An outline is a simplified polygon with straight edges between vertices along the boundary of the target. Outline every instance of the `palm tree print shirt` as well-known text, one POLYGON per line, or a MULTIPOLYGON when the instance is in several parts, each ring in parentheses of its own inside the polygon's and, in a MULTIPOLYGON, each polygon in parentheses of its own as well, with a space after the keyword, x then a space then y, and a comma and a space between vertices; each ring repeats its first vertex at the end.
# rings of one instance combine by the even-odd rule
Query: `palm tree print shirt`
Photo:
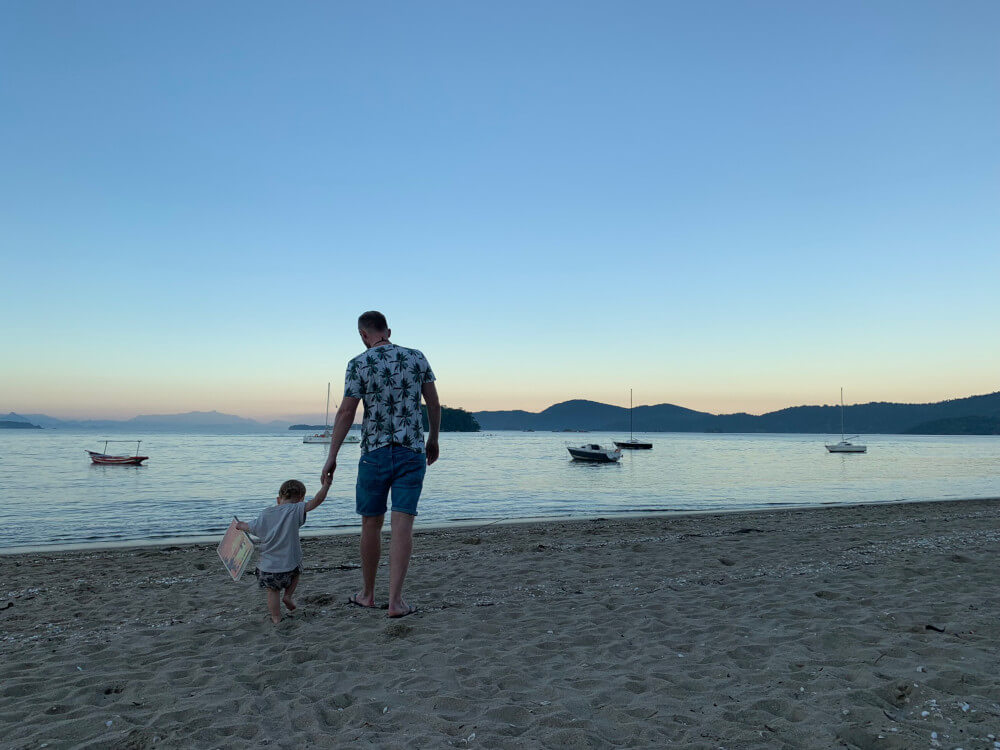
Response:
POLYGON ((424 452, 424 438, 421 407, 422 384, 436 380, 431 368, 422 352, 392 344, 372 348, 350 360, 347 367, 344 396, 363 400, 364 410, 360 448, 365 453, 393 444, 402 445, 420 453, 424 452))

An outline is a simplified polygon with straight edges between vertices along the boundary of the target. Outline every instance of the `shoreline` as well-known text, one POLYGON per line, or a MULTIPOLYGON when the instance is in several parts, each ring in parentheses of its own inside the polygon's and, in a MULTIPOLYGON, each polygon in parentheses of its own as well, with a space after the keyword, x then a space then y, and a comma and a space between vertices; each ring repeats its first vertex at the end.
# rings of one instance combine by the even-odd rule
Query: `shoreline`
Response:
MULTIPOLYGON (((306 566, 296 596, 299 608, 275 628, 266 617, 262 594, 252 576, 230 581, 210 544, 0 557, 0 734, 11 748, 216 748, 321 746, 541 748, 619 746, 717 748, 990 748, 999 736, 1000 600, 996 595, 996 550, 1000 545, 1000 499, 881 504, 483 525, 417 531, 405 596, 419 612, 399 621, 346 603, 359 584, 357 537, 343 535, 303 539, 306 566)), ((379 605, 387 600, 385 553, 375 592, 379 605)))
MULTIPOLYGON (((473 529, 496 525, 511 525, 545 523, 559 523, 580 521, 702 516, 725 516, 738 513, 762 513, 786 511, 803 511, 816 509, 872 507, 919 504, 986 502, 1000 502, 999 497, 986 497, 888 500, 872 502, 786 505, 750 508, 672 510, 630 510, 582 515, 529 516, 507 517, 496 519, 460 519, 422 524, 418 521, 413 528, 415 534, 428 531, 473 529)), ((0 547, 0 558, 34 554, 54 554, 65 552, 115 551, 164 547, 199 547, 218 544, 224 532, 208 535, 163 537, 158 539, 84 542, 68 544, 44 544, 21 547, 0 547)), ((347 536, 360 533, 360 524, 311 532, 307 530, 300 535, 303 540, 347 536)))

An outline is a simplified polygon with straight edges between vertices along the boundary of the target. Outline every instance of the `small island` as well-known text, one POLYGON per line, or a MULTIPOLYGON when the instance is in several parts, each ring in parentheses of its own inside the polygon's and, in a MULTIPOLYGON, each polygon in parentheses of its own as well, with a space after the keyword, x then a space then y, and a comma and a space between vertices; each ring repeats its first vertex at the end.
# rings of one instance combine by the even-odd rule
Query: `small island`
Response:
MULTIPOLYGON (((441 432, 478 432, 481 428, 479 423, 472 414, 460 408, 451 408, 442 406, 441 426, 440 428, 441 432)), ((422 406, 422 415, 423 427, 425 431, 429 429, 429 425, 426 405, 422 406)))

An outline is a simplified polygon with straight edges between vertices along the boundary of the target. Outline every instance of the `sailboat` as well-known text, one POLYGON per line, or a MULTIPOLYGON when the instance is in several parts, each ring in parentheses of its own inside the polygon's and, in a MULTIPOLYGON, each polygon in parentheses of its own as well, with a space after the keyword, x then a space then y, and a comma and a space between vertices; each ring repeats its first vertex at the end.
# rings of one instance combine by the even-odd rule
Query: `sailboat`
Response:
MULTIPOLYGON (((325 426, 323 432, 308 435, 303 438, 303 443, 322 444, 330 444, 332 439, 332 428, 329 424, 330 386, 328 381, 328 388, 326 406, 325 426)), ((348 434, 343 441, 345 443, 358 443, 359 439, 357 436, 348 434)))
POLYGON ((645 442, 634 439, 632 432, 633 424, 633 417, 632 412, 633 408, 632 397, 632 390, 630 387, 630 404, 629 411, 630 433, 630 437, 628 441, 614 441, 615 445, 621 449, 652 449, 652 443, 645 442))
POLYGON ((854 444, 845 438, 844 431, 844 411, 843 388, 841 388, 841 429, 842 438, 840 442, 836 444, 826 444, 825 446, 829 453, 866 453, 867 449, 867 445, 858 444, 854 444))

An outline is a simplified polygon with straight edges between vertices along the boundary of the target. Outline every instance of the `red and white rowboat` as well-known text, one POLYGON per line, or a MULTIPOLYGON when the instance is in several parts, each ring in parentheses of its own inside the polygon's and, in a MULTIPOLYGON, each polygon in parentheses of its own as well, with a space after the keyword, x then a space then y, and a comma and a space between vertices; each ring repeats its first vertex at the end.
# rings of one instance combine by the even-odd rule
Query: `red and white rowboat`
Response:
POLYGON ((87 450, 86 452, 90 455, 92 462, 99 465, 132 465, 139 466, 144 461, 148 459, 148 456, 142 456, 138 455, 139 446, 141 441, 110 441, 105 441, 104 453, 87 450), (107 445, 112 442, 136 442, 136 455, 132 456, 116 456, 107 454, 107 445))

